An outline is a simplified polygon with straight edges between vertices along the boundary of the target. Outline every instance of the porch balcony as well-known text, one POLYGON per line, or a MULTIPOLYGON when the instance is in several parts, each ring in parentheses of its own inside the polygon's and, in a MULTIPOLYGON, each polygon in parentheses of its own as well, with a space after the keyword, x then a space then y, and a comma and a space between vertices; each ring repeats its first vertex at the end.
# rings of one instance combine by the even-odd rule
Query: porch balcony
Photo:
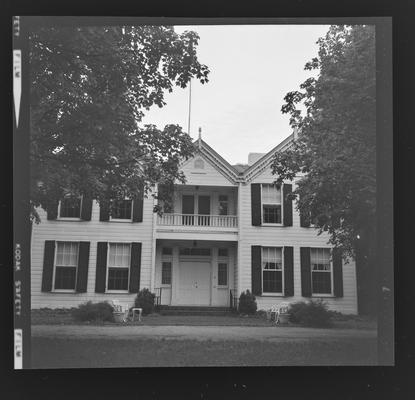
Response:
POLYGON ((160 216, 156 216, 156 238, 161 239, 210 240, 222 240, 235 241, 238 233, 237 200, 237 187, 206 186, 184 185, 175 185, 172 195, 172 205, 160 216))
POLYGON ((158 226, 167 226, 190 227, 188 226, 207 228, 238 228, 238 220, 237 216, 233 215, 212 215, 190 214, 169 213, 165 213, 161 216, 158 216, 157 222, 158 226))

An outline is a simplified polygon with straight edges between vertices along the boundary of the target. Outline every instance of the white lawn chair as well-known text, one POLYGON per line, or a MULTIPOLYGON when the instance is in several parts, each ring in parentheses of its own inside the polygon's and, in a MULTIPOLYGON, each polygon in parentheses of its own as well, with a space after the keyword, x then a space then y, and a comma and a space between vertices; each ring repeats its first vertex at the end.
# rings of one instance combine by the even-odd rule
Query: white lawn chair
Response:
POLYGON ((288 313, 289 305, 291 305, 287 302, 283 302, 279 304, 275 306, 273 306, 270 310, 271 316, 271 318, 274 313, 275 317, 275 322, 277 325, 280 321, 279 322, 280 316, 280 314, 284 314, 288 313))
POLYGON ((123 322, 126 322, 128 320, 129 316, 130 307, 128 303, 123 303, 118 300, 114 299, 112 301, 112 305, 114 309, 114 312, 120 313, 124 313, 123 320, 123 322))

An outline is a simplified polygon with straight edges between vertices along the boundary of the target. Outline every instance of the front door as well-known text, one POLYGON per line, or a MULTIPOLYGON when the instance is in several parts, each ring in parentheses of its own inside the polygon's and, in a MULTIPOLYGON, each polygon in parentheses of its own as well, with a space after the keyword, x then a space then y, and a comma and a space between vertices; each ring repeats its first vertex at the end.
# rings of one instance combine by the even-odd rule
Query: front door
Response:
POLYGON ((182 224, 185 225, 194 225, 194 195, 183 195, 182 200, 182 214, 184 214, 182 218, 182 224))
POLYGON ((211 263, 208 261, 181 261, 180 264, 179 280, 177 302, 179 305, 202 306, 206 306, 210 305, 211 269, 211 263))
POLYGON ((199 226, 206 226, 210 225, 210 196, 207 196, 202 195, 198 196, 198 208, 199 220, 198 222, 199 226))

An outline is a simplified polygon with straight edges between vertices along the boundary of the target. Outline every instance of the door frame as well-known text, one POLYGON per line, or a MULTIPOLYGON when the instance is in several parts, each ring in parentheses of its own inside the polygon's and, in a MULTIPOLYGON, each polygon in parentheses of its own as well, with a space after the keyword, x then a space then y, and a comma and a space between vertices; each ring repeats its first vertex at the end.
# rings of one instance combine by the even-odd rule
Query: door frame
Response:
MULTIPOLYGON (((178 273, 174 280, 172 278, 172 285, 176 286, 172 289, 172 293, 175 292, 174 301, 172 296, 171 305, 183 305, 178 303, 177 301, 180 297, 179 287, 181 268, 181 262, 204 262, 209 264, 209 280, 208 284, 209 290, 209 301, 206 306, 212 306, 212 287, 213 267, 213 263, 212 256, 179 256, 178 261, 178 273)), ((198 306, 193 304, 189 304, 189 306, 198 306)), ((183 306, 187 306, 184 303, 183 306)))

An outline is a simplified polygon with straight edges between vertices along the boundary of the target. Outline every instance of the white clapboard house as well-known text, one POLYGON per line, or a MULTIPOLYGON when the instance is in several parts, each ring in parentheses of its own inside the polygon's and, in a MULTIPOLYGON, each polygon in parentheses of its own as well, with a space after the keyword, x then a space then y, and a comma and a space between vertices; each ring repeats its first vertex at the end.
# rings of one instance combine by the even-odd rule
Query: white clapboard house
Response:
POLYGON ((231 165, 200 138, 195 143, 195 156, 184 162, 181 167, 187 178, 186 184, 175 184, 173 210, 160 216, 153 212, 156 200, 150 196, 137 201, 126 200, 113 204, 111 213, 90 199, 62 200, 47 212, 40 210, 41 223, 33 226, 32 239, 31 299, 33 308, 62 308, 73 307, 89 300, 96 302, 117 299, 133 303, 136 293, 143 288, 148 288, 157 295, 157 301, 166 306, 231 307, 242 292, 249 288, 256 296, 259 309, 267 309, 283 301, 293 302, 302 300, 324 298, 332 309, 345 313, 357 313, 356 273, 354 262, 343 263, 341 257, 331 253, 327 234, 317 235, 317 230, 298 214, 294 203, 285 196, 293 190, 294 181, 285 183, 279 188, 273 184, 275 177, 271 174, 270 165, 273 154, 286 148, 292 143, 292 135, 266 154, 250 154, 248 165, 231 165))

